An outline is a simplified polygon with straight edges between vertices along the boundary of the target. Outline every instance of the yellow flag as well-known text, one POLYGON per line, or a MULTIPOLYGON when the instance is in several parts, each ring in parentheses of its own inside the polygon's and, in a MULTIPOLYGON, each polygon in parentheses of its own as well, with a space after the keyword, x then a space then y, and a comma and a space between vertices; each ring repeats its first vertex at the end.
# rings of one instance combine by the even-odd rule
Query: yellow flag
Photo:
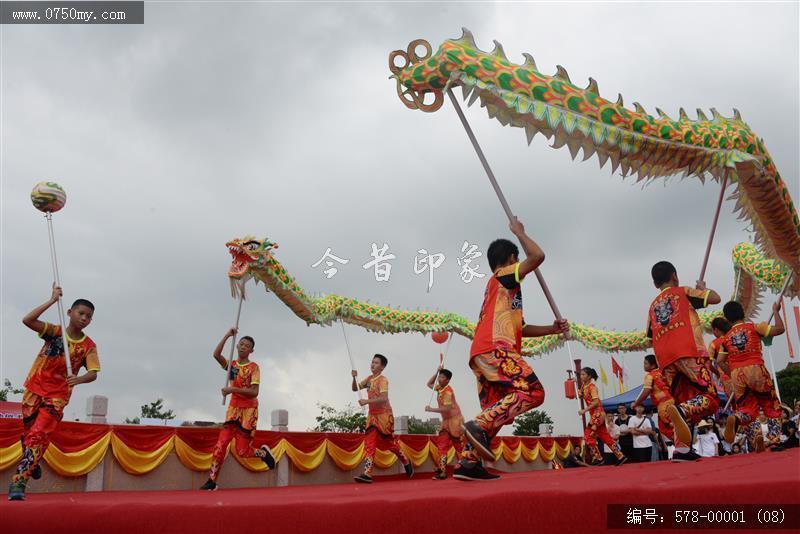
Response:
POLYGON ((601 363, 600 366, 600 373, 601 381, 604 385, 608 385, 608 379, 605 371, 601 363))

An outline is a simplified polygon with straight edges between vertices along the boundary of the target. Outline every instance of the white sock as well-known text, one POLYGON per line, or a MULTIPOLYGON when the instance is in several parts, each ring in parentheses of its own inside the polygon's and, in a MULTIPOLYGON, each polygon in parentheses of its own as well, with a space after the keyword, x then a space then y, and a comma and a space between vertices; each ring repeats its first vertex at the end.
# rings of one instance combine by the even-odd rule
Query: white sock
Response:
POLYGON ((676 452, 685 454, 686 453, 690 452, 690 448, 685 446, 679 446, 681 447, 676 447, 675 450, 676 452))

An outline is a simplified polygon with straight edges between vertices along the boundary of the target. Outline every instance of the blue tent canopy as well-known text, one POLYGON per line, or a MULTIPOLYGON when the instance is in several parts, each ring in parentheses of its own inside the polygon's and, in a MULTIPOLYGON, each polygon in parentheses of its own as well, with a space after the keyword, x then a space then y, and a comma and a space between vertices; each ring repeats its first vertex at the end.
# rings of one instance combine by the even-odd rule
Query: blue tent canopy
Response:
MULTIPOLYGON (((643 389, 643 385, 640 385, 621 394, 605 399, 601 400, 603 409, 607 412, 616 412, 618 404, 625 404, 629 409, 631 403, 635 401, 643 389)), ((649 395, 642 404, 649 410, 653 408, 649 395)))
MULTIPOLYGON (((621 394, 605 399, 601 400, 602 407, 607 412, 616 412, 618 404, 625 404, 628 409, 630 409, 630 405, 639 395, 643 389, 643 385, 640 385, 621 394)), ((647 410, 653 409, 653 406, 649 396, 642 403, 647 410)), ((724 406, 727 401, 726 395, 722 392, 718 392, 721 402, 720 409, 724 406)))

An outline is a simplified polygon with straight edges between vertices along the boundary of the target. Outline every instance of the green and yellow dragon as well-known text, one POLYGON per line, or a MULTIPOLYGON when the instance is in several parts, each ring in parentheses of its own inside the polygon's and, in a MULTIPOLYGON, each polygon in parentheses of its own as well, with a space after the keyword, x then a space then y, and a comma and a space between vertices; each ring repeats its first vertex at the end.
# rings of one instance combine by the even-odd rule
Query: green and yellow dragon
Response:
MULTIPOLYGON (((659 110, 657 118, 650 115, 636 102, 632 111, 625 107, 621 96, 614 103, 600 96, 597 83, 590 77, 586 89, 575 86, 562 66, 553 77, 540 73, 530 54, 522 65, 509 62, 499 42, 491 53, 480 51, 466 28, 459 39, 445 41, 435 53, 425 40, 413 40, 405 50, 396 50, 389 55, 389 65, 400 99, 409 108, 432 112, 442 107, 445 92, 455 86, 462 86, 464 99, 472 103, 477 99, 499 123, 525 129, 529 144, 538 132, 553 140, 555 149, 566 146, 574 159, 582 149, 584 161, 596 154, 601 167, 610 161, 614 173, 619 167, 623 176, 633 173, 640 180, 653 180, 681 173, 704 179, 709 173, 714 180, 727 179, 733 186, 736 210, 751 223, 756 244, 742 243, 733 248, 734 298, 742 303, 749 317, 757 311, 763 286, 779 291, 787 275, 800 269, 800 222, 788 191, 764 145, 735 111, 733 118, 725 118, 712 109, 711 121, 698 109, 698 120, 690 120, 682 109, 676 121, 659 110)), ((274 242, 247 237, 227 243, 234 260, 228 274, 235 292, 249 277, 261 282, 306 323, 329 325, 338 319, 379 333, 451 331, 471 339, 476 325, 458 314, 394 309, 336 295, 313 297, 306 294, 273 255, 274 242)), ((597 329, 573 321, 570 328, 571 337, 591 349, 602 351, 643 351, 651 345, 643 331, 616 332, 597 329)), ((550 352, 565 342, 561 336, 524 339, 523 354, 530 356, 550 352)), ((795 276, 786 294, 797 295, 800 289, 800 276, 795 276)), ((706 328, 718 311, 700 315, 706 328)))
MULTIPOLYGON (((337 295, 314 297, 307 294, 274 256, 273 252, 278 246, 269 240, 248 236, 230 241, 226 244, 232 257, 228 275, 231 282, 232 294, 236 297, 246 281, 253 279, 264 283, 266 290, 272 292, 301 319, 308 324, 330 325, 339 320, 376 332, 385 333, 418 332, 453 332, 472 339, 476 325, 459 314, 422 311, 410 311, 362 302, 356 299, 337 295)), ((751 315, 758 309, 761 285, 779 290, 788 272, 776 262, 763 257, 751 243, 741 243, 733 249, 733 258, 735 277, 735 296, 751 315)), ((643 351, 651 345, 644 331, 615 332, 598 329, 572 322, 570 328, 571 337, 591 349, 608 352, 631 351, 643 351)), ((530 356, 543 354, 558 348, 563 342, 563 337, 555 335, 537 338, 523 339, 523 354, 530 356)), ((700 314, 706 328, 718 312, 700 314)))
MULTIPOLYGON (((766 256, 777 259, 796 272, 800 271, 800 222, 788 190, 764 144, 735 111, 733 118, 724 118, 713 108, 711 121, 698 109, 698 120, 690 120, 682 108, 676 120, 657 108, 658 118, 651 116, 636 102, 633 110, 625 108, 621 95, 614 103, 600 96, 597 82, 591 78, 585 89, 574 85, 565 69, 559 65, 554 76, 542 74, 528 53, 522 65, 509 62, 499 42, 490 54, 478 49, 471 33, 464 28, 460 39, 446 40, 434 54, 429 43, 420 39, 411 42, 406 49, 393 51, 389 56, 389 68, 396 83, 398 96, 407 107, 432 112, 442 107, 445 92, 451 87, 462 86, 464 99, 472 103, 478 98, 491 116, 502 124, 523 128, 530 143, 538 132, 552 140, 555 148, 567 146, 573 158, 582 150, 584 161, 596 154, 601 167, 610 161, 613 173, 620 167, 622 175, 635 174, 639 180, 653 180, 681 173, 704 179, 708 173, 717 181, 726 175, 734 187, 735 209, 751 223, 756 244, 766 256), (432 95, 432 101, 426 103, 426 95, 432 95)), ((800 290, 800 276, 794 278, 787 294, 796 296, 800 290)))

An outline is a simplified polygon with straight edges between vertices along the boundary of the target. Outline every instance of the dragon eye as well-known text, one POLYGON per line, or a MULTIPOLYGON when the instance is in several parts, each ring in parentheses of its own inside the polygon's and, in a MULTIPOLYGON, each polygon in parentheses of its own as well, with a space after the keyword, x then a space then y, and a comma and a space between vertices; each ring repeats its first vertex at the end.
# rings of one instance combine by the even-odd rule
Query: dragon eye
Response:
POLYGON ((246 243, 243 246, 249 250, 257 250, 259 247, 259 243, 256 241, 250 241, 246 243))

